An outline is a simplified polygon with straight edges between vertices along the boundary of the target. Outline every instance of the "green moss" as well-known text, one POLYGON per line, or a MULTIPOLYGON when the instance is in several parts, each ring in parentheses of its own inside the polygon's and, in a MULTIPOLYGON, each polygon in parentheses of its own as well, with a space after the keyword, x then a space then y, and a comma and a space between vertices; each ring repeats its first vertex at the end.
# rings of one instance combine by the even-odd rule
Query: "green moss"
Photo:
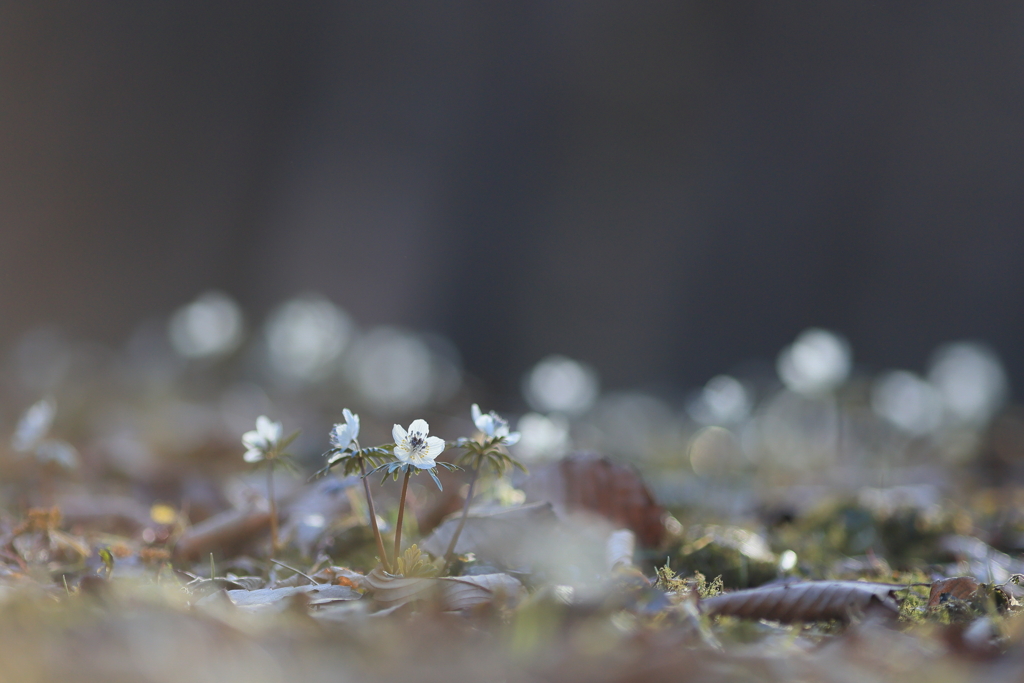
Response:
POLYGON ((697 529, 680 547, 672 562, 673 570, 684 575, 701 574, 720 577, 725 585, 731 588, 743 588, 761 585, 778 577, 778 560, 761 537, 747 530, 736 527, 709 526, 697 529))
POLYGON ((665 565, 656 569, 657 580, 654 587, 670 593, 681 593, 695 591, 700 598, 705 598, 721 594, 724 590, 723 577, 719 575, 709 583, 702 572, 695 572, 691 578, 680 579, 670 566, 668 559, 665 565))

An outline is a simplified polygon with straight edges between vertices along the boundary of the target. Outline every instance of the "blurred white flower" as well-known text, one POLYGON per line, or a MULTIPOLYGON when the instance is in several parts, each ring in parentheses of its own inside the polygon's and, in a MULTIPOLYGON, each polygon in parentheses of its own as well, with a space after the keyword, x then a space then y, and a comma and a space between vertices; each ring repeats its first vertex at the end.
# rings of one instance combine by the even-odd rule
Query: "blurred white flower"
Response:
POLYGON ((328 374, 351 338, 354 327, 349 316, 330 301, 318 295, 305 295, 286 302, 274 310, 267 320, 264 329, 271 365, 283 378, 311 382, 319 380, 328 374))
POLYGON ((408 431, 398 424, 393 426, 393 436, 396 444, 394 453, 399 462, 412 465, 421 469, 429 469, 435 467, 435 458, 445 450, 446 444, 443 439, 436 437, 428 437, 429 427, 425 420, 417 419, 410 424, 408 431))
POLYGON ((345 424, 335 424, 330 434, 330 442, 333 448, 340 450, 344 450, 348 448, 353 441, 358 438, 360 426, 360 419, 358 415, 353 413, 347 408, 342 411, 345 419, 345 424))
POLYGON ((471 406, 471 413, 473 421, 476 427, 490 439, 501 439, 504 444, 509 446, 513 445, 519 441, 522 435, 518 432, 509 432, 509 422, 502 418, 494 411, 484 414, 476 403, 471 406))
POLYGON ((40 443, 35 450, 38 461, 42 463, 52 462, 68 470, 72 470, 77 468, 79 463, 79 458, 77 450, 70 444, 64 441, 55 439, 47 439, 40 443))
POLYGON ((20 452, 27 452, 35 449, 46 435, 52 425, 56 409, 55 403, 49 399, 42 399, 28 408, 19 421, 11 441, 11 445, 14 450, 20 452))
POLYGON ((349 378, 373 411, 410 411, 424 407, 433 398, 437 383, 433 353, 420 336, 404 331, 391 328, 376 328, 359 339, 344 359, 346 371, 349 378))
POLYGON ((943 415, 943 403, 938 391, 927 381, 910 372, 901 370, 883 373, 873 381, 871 396, 871 407, 875 413, 911 435, 920 436, 934 431, 941 426, 943 415))
POLYGON ((562 415, 545 416, 537 413, 527 413, 520 418, 517 424, 518 431, 522 434, 522 439, 517 449, 517 455, 531 459, 555 458, 564 454, 571 448, 570 427, 568 420, 562 415))
POLYGON ((193 302, 181 308, 172 315, 169 324, 169 332, 172 345, 181 356, 188 358, 206 358, 224 355, 235 349, 241 343, 243 334, 243 318, 241 310, 236 302, 226 294, 218 291, 210 291, 201 295, 193 302))
POLYGON ((246 432, 241 439, 247 450, 243 457, 246 462, 255 463, 274 456, 279 444, 283 430, 282 423, 274 422, 262 415, 256 419, 256 430, 246 432))
POLYGON ((930 364, 928 379, 938 392, 949 414, 959 421, 980 424, 988 420, 1002 406, 1008 392, 1008 385, 1005 372, 998 356, 989 348, 981 344, 969 342, 958 342, 945 345, 936 351, 930 364))
POLYGON ((849 344, 844 338, 833 332, 816 328, 803 331, 792 344, 783 349, 777 360, 777 371, 781 380, 790 390, 803 394, 812 394, 826 392, 836 388, 845 381, 850 372, 852 364, 852 356, 849 344))
POLYGON ((702 390, 688 402, 686 409, 690 416, 705 425, 722 425, 740 423, 749 416, 752 402, 748 390, 739 380, 727 375, 719 375, 709 380, 702 390))
POLYGON ((39 463, 53 462, 69 470, 77 467, 79 458, 77 450, 70 444, 62 440, 46 438, 54 420, 57 405, 50 399, 42 399, 31 406, 23 415, 19 421, 11 441, 12 448, 18 453, 33 453, 39 463))
POLYGON ((585 412, 592 406, 598 395, 599 386, 596 372, 589 366, 564 356, 552 355, 541 360, 527 375, 524 385, 524 392, 527 400, 534 409, 544 412, 560 412, 572 415, 578 415, 585 412))

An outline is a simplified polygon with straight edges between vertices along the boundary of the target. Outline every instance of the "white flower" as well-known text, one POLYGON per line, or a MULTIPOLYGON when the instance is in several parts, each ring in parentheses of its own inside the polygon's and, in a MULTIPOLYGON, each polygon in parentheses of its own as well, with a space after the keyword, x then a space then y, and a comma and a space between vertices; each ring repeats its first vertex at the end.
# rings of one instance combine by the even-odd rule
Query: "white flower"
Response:
POLYGON ((283 428, 281 423, 272 421, 265 416, 261 416, 256 419, 256 430, 247 432, 242 436, 242 443, 248 449, 243 457, 246 462, 253 463, 261 461, 273 453, 277 448, 282 434, 283 428))
POLYGON ((12 448, 19 452, 26 452, 34 450, 47 434, 53 422, 56 409, 55 403, 49 399, 42 399, 30 407, 23 415, 19 421, 11 441, 12 448))
POLYGON ((425 420, 417 419, 411 423, 408 431, 396 423, 393 428, 393 436, 396 444, 394 453, 399 462, 410 464, 418 468, 427 469, 435 467, 435 458, 445 450, 445 441, 437 437, 428 437, 429 427, 425 420))
POLYGON ((345 424, 335 424, 330 434, 330 442, 333 448, 341 450, 345 450, 358 437, 360 426, 360 420, 358 415, 352 413, 349 409, 346 408, 342 411, 345 419, 345 424))
POLYGON ((518 442, 521 436, 519 432, 510 432, 508 421, 500 417, 496 412, 492 411, 486 414, 482 412, 477 404, 472 404, 471 411, 473 421, 476 427, 490 439, 501 439, 505 445, 511 446, 518 442))

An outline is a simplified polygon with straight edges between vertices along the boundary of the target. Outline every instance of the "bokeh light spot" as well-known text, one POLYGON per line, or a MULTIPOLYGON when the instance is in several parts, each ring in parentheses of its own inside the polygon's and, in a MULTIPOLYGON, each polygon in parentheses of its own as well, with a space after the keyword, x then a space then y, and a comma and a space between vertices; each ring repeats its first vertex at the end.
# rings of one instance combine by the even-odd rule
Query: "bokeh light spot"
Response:
POLYGON ((793 391, 804 394, 827 392, 841 385, 849 375, 852 363, 852 354, 848 342, 841 336, 833 332, 817 328, 812 328, 802 332, 792 344, 783 349, 777 360, 777 371, 784 384, 793 391))
POLYGON ((597 397, 599 385, 596 372, 589 366, 561 355, 551 355, 540 361, 527 375, 524 387, 525 397, 532 408, 540 412, 560 412, 572 415, 582 414, 592 406, 597 397))
POLYGON ((195 359, 222 356, 234 350, 241 343, 243 334, 243 318, 241 310, 234 300, 222 292, 216 291, 209 291, 198 297, 195 301, 180 308, 172 316, 169 325, 170 339, 175 350, 183 357, 195 359))
POLYGON ((308 382, 312 382, 325 378, 352 337, 353 324, 349 316, 327 299, 317 295, 305 295, 285 302, 273 311, 267 320, 264 329, 271 366, 279 375, 287 379, 308 382))

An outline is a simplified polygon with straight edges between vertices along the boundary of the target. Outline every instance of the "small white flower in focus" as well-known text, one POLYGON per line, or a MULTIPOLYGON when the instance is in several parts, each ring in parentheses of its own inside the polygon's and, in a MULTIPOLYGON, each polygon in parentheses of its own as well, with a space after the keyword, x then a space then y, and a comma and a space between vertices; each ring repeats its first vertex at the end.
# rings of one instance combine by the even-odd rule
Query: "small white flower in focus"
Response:
POLYGON ((52 425, 56 409, 55 403, 49 399, 42 399, 28 408, 19 421, 11 441, 12 448, 18 452, 27 452, 33 450, 44 438, 52 425))
POLYGON ((272 455, 277 448, 283 431, 282 423, 274 422, 262 415, 256 419, 256 430, 246 432, 241 439, 247 450, 243 457, 246 462, 253 463, 261 461, 272 455))
POLYGON ((330 434, 330 442, 333 448, 341 450, 348 448, 353 441, 358 438, 360 426, 360 421, 359 416, 353 413, 347 408, 342 411, 345 419, 345 424, 335 424, 330 434))
POLYGON ((435 467, 435 458, 445 450, 445 441, 439 437, 428 437, 429 427, 425 420, 417 419, 410 424, 408 431, 396 423, 393 428, 393 436, 396 444, 394 454, 400 462, 410 464, 421 469, 429 469, 435 467))
POLYGON ((519 441, 522 435, 518 432, 509 432, 509 422, 502 418, 494 411, 484 414, 476 403, 471 406, 471 413, 473 421, 476 427, 490 439, 500 438, 504 444, 509 446, 513 445, 519 441))

